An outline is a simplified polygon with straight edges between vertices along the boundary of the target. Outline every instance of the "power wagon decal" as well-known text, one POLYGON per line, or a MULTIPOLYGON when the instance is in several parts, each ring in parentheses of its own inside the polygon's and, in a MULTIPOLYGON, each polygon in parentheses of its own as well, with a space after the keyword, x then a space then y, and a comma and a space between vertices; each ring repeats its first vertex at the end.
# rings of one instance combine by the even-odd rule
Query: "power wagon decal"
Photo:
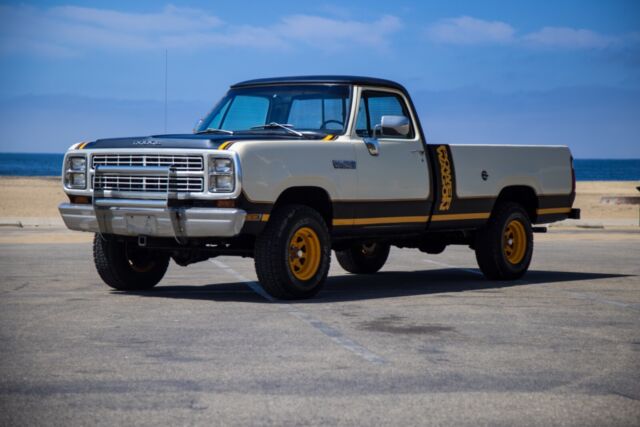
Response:
POLYGON ((439 211, 447 211, 450 209, 453 198, 453 182, 451 164, 449 158, 447 146, 441 145, 436 150, 440 167, 441 189, 441 198, 439 206, 439 211))

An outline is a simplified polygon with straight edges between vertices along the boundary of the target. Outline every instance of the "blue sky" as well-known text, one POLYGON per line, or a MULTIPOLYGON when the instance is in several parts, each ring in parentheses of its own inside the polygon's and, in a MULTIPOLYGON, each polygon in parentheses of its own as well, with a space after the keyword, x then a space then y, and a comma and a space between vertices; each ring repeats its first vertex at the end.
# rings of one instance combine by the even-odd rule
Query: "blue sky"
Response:
POLYGON ((640 156, 640 2, 623 0, 531 2, 507 1, 469 1, 447 2, 414 1, 302 2, 298 1, 236 2, 194 1, 165 3, 154 1, 84 1, 0 2, 0 151, 60 152, 76 141, 108 136, 139 135, 163 132, 164 50, 169 49, 169 131, 189 131, 196 119, 205 113, 233 82, 250 78, 302 74, 361 74, 394 79, 406 85, 413 94, 430 143, 512 143, 569 145, 577 157, 624 158, 640 156))

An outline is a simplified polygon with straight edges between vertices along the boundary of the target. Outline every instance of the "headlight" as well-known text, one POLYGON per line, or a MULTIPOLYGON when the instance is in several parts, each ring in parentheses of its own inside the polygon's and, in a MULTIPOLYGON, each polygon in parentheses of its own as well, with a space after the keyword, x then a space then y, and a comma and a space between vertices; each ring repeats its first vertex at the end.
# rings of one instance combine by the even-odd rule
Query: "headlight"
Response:
POLYGON ((216 158, 218 159, 214 159, 214 172, 216 173, 229 174, 233 172, 233 163, 231 159, 226 159, 216 158))
POLYGON ((235 188, 235 173, 233 160, 229 158, 219 158, 211 157, 209 160, 209 192, 233 192, 235 188))
POLYGON ((69 176, 69 183, 71 187, 76 188, 85 188, 86 186, 86 181, 85 174, 83 173, 70 173, 69 176))
POLYGON ((84 172, 86 165, 86 158, 82 157, 70 157, 69 160, 69 165, 71 170, 76 171, 82 171, 84 172))
POLYGON ((86 157, 82 156, 70 156, 66 159, 64 179, 65 187, 72 189, 86 189, 86 157))
POLYGON ((232 192, 234 188, 234 181, 233 176, 225 175, 215 176, 215 187, 216 191, 221 191, 232 192))

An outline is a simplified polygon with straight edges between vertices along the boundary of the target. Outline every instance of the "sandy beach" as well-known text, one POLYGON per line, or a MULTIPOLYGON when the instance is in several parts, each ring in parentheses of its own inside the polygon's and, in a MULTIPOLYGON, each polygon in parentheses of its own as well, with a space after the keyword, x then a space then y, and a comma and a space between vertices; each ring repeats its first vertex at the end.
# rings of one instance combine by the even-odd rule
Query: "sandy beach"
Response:
POLYGON ((56 177, 0 177, 0 218, 21 218, 25 219, 38 218, 55 218, 59 217, 57 207, 63 201, 68 200, 61 186, 60 178, 56 177))
MULTIPOLYGON (((38 218, 46 218, 50 221, 59 219, 57 205, 67 199, 61 187, 59 178, 55 177, 42 178, 38 177, 0 177, 0 223, 5 222, 7 218, 22 220, 29 223, 38 218)), ((601 221, 616 220, 622 224, 628 222, 637 225, 638 215, 638 205, 614 205, 601 203, 600 199, 604 196, 640 196, 636 187, 640 185, 640 181, 585 181, 577 183, 577 195, 574 207, 581 208, 583 220, 601 221)))
MULTIPOLYGON (((0 177, 0 241, 13 240, 11 231, 19 222, 25 229, 36 228, 41 230, 37 237, 34 235, 30 237, 21 232, 20 241, 29 240, 39 241, 46 236, 47 241, 54 237, 43 234, 46 229, 59 229, 64 227, 57 210, 57 205, 67 199, 61 188, 59 177, 0 177)), ((631 229, 638 228, 639 205, 622 205, 604 204, 600 201, 603 196, 640 196, 636 187, 640 185, 639 181, 584 181, 577 183, 577 195, 574 207, 582 209, 582 219, 578 221, 567 221, 553 224, 552 228, 603 227, 609 229, 631 229)), ((73 233, 61 238, 62 240, 83 241, 90 239, 89 233, 73 233)))
POLYGON ((609 220, 621 220, 620 223, 623 224, 628 220, 634 220, 633 224, 638 225, 638 214, 639 206, 626 204, 617 205, 601 203, 601 198, 605 196, 623 196, 640 197, 640 192, 635 188, 640 186, 640 181, 585 181, 576 183, 576 199, 573 207, 581 208, 582 219, 585 220, 603 221, 605 223, 609 220))

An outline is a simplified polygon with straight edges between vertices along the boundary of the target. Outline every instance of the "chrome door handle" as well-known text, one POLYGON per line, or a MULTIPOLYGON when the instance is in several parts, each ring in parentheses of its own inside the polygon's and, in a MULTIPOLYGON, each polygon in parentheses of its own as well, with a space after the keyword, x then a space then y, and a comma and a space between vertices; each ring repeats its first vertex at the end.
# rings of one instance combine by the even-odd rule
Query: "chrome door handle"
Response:
POLYGON ((380 149, 380 145, 379 141, 375 138, 369 138, 367 137, 363 139, 363 140, 367 148, 370 155, 374 156, 378 156, 379 154, 380 149))

